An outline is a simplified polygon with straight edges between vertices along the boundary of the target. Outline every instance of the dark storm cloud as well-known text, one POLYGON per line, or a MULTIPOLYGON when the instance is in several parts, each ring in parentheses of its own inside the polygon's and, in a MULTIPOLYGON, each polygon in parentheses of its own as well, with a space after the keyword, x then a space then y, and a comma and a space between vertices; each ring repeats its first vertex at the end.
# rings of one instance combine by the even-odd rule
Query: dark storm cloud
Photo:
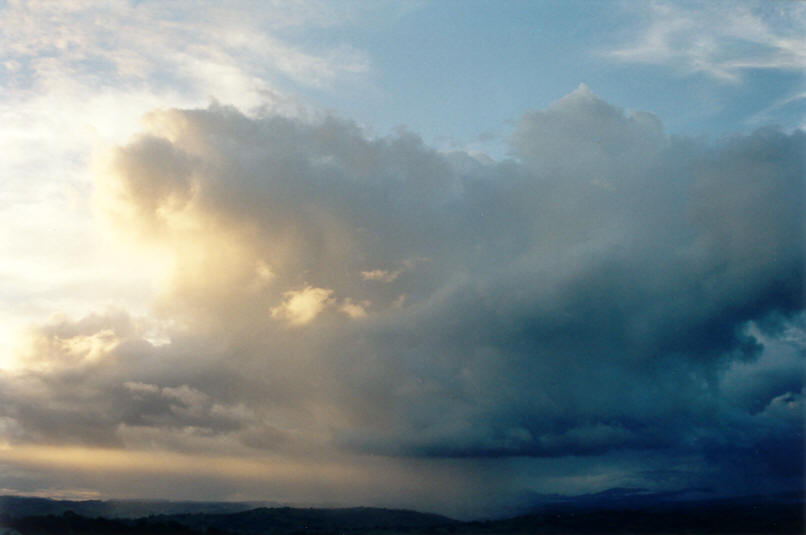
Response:
POLYGON ((102 201, 128 233, 175 252, 176 268, 157 305, 162 318, 171 321, 169 345, 151 345, 141 330, 119 318, 43 327, 32 346, 30 371, 5 398, 3 413, 18 440, 131 445, 144 437, 174 448, 232 448, 321 452, 335 449, 405 458, 586 457, 628 452, 699 462, 703 473, 746 463, 748 478, 790 478, 802 459, 804 231, 803 209, 806 135, 768 129, 714 143, 666 136, 657 118, 645 112, 623 112, 582 87, 544 111, 525 113, 513 134, 511 159, 499 162, 431 150, 411 133, 370 140, 352 123, 330 118, 314 123, 279 117, 249 118, 228 107, 158 112, 151 117, 151 131, 115 153, 102 201))

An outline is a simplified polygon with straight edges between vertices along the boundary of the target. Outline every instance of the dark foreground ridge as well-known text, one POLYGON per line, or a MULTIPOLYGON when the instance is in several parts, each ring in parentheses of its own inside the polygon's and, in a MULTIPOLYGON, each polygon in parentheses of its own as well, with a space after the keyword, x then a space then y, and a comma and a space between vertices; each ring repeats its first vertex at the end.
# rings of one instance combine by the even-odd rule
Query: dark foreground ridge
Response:
POLYGON ((17 517, 28 516, 42 516, 51 515, 58 516, 69 511, 88 518, 104 517, 109 519, 124 518, 132 519, 160 514, 219 513, 231 513, 245 511, 268 505, 266 502, 215 502, 193 501, 143 500, 60 500, 36 497, 0 496, 0 513, 17 517))
MULTIPOLYGON (((482 534, 711 534, 804 534, 804 493, 789 493, 780 495, 723 499, 652 502, 644 497, 643 501, 613 501, 593 495, 566 500, 558 504, 542 506, 533 513, 502 520, 461 522, 443 516, 412 511, 375 508, 320 509, 281 507, 263 507, 237 512, 187 512, 171 514, 152 514, 138 518, 125 518, 114 505, 123 503, 128 510, 149 506, 157 510, 182 508, 182 502, 88 502, 70 502, 14 497, 0 497, 0 535, 148 535, 153 534, 204 535, 354 534, 359 535, 426 534, 459 535, 482 534), (82 504, 82 511, 107 509, 118 518, 82 516, 71 510, 58 512, 67 503, 82 504)), ((245 504, 186 503, 187 510, 236 508, 245 504)))

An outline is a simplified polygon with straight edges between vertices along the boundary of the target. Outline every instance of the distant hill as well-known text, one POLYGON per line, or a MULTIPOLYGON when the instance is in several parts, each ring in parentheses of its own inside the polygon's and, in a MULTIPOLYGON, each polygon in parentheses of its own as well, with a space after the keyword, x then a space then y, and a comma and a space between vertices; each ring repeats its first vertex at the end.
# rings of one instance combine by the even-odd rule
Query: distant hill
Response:
POLYGON ((459 525, 457 521, 443 516, 406 510, 399 510, 367 507, 323 509, 282 507, 284 508, 260 508, 245 512, 226 514, 202 514, 160 515, 152 517, 148 520, 161 523, 174 522, 202 531, 214 529, 246 534, 276 534, 297 532, 304 533, 356 532, 379 531, 415 531, 430 530, 440 527, 459 525))
POLYGON ((707 489, 696 488, 676 491, 656 492, 641 488, 618 487, 596 493, 572 496, 532 493, 527 493, 520 498, 521 514, 538 513, 544 510, 572 509, 593 510, 634 509, 676 509, 687 504, 692 506, 709 507, 721 504, 763 504, 777 503, 781 504, 798 503, 806 503, 806 493, 799 491, 786 492, 767 495, 761 495, 730 497, 716 497, 707 489))
POLYGON ((443 516, 412 511, 374 508, 324 509, 301 509, 284 507, 280 508, 259 508, 244 512, 224 514, 193 513, 174 515, 153 515, 137 519, 88 518, 70 511, 57 515, 15 516, 0 516, 0 531, 4 528, 23 535, 85 535, 96 534, 119 535, 149 535, 156 534, 189 535, 246 535, 352 533, 357 534, 386 533, 432 533, 441 528, 458 527, 461 523, 443 516))
POLYGON ((69 500, 57 500, 45 498, 12 496, 0 496, 0 514, 16 517, 31 516, 61 515, 69 511, 88 518, 102 517, 109 518, 136 518, 160 514, 207 513, 227 513, 245 511, 266 505, 266 502, 211 502, 189 501, 147 500, 83 500, 79 501, 69 500))
POLYGON ((752 506, 737 504, 706 505, 697 501, 659 508, 576 510, 565 509, 522 516, 506 520, 466 523, 461 533, 470 534, 521 534, 560 535, 583 534, 735 534, 770 534, 803 535, 805 526, 803 504, 783 503, 756 504, 752 506))
POLYGON ((52 515, 0 519, 5 526, 0 527, 0 532, 4 535, 167 535, 214 535, 213 532, 199 532, 176 523, 148 523, 144 520, 133 520, 98 518, 89 518, 68 512, 58 516, 52 515))
MULTIPOLYGON (((323 508, 261 507, 239 512, 185 512, 174 514, 152 514, 138 518, 95 518, 72 511, 30 515, 26 512, 70 503, 80 504, 87 510, 101 511, 104 507, 119 511, 118 502, 61 502, 32 498, 4 497, 0 503, 17 507, 16 511, 0 511, 0 535, 86 535, 95 534, 118 535, 304 535, 345 534, 364 535, 422 534, 453 535, 533 534, 538 535, 605 534, 801 534, 806 533, 804 519, 804 494, 800 492, 763 496, 711 499, 691 499, 692 494, 655 494, 639 489, 613 489, 607 492, 575 497, 542 497, 540 508, 531 513, 501 520, 462 522, 438 515, 413 511, 363 507, 355 508, 323 508)), ((193 510, 206 507, 231 507, 235 504, 184 502, 124 502, 132 511, 133 503, 179 507, 183 504, 193 510)))

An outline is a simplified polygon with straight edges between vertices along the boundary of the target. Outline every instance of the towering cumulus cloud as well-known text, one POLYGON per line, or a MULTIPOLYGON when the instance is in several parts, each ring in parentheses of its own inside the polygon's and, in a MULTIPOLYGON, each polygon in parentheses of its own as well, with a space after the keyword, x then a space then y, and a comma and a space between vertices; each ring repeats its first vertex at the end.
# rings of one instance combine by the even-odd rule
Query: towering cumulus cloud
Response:
MULTIPOLYGON (((667 136, 655 115, 618 110, 583 86, 546 109, 524 113, 511 138, 511 158, 496 162, 432 150, 410 133, 370 140, 353 122, 332 118, 308 121, 275 116, 249 117, 230 107, 152 112, 148 131, 112 153, 98 183, 99 205, 119 227, 121 237, 170 254, 174 264, 155 307, 155 326, 121 312, 53 323, 33 332, 14 381, 0 389, 0 418, 9 444, 237 456, 248 459, 280 454, 336 487, 373 489, 377 497, 418 490, 402 469, 426 470, 446 484, 472 472, 511 492, 557 484, 582 492, 628 483, 659 488, 704 487, 755 492, 799 486, 803 473, 804 243, 803 203, 806 135, 768 129, 714 143, 667 136), (367 461, 389 468, 386 484, 360 474, 367 461), (334 458, 349 475, 333 475, 320 464, 334 458)), ((483 487, 478 480, 441 497, 456 504, 483 487)), ((288 489, 302 484, 287 473, 288 489)))

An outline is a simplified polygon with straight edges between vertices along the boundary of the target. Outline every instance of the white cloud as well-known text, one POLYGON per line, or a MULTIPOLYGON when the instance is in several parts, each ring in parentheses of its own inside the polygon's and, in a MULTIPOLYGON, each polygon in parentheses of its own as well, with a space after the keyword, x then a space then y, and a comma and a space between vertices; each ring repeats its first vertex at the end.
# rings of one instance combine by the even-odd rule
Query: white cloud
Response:
POLYGON ((370 306, 370 302, 366 300, 359 302, 355 302, 348 298, 343 301, 339 308, 340 311, 346 314, 351 318, 358 319, 366 317, 367 313, 366 309, 370 306))
POLYGON ((211 95, 223 100, 245 105, 244 95, 250 95, 252 105, 261 102, 260 92, 272 88, 268 79, 273 71, 285 75, 300 83, 316 85, 328 83, 343 74, 365 72, 368 62, 362 52, 343 46, 322 55, 305 51, 277 38, 275 33, 282 28, 325 23, 321 13, 328 11, 333 14, 326 24, 338 25, 351 16, 347 11, 327 10, 323 4, 308 2, 306 11, 291 3, 229 3, 225 9, 215 2, 197 2, 193 6, 150 1, 136 2, 47 2, 9 3, 3 10, 2 48, 9 64, 26 75, 15 82, 22 87, 48 89, 67 80, 93 81, 103 87, 168 85, 179 87, 190 82, 198 84, 185 89, 218 90, 211 95))
POLYGON ((725 82, 738 82, 745 71, 756 69, 776 69, 806 73, 806 41, 802 38, 806 31, 806 5, 799 2, 722 2, 688 3, 657 2, 634 4, 627 4, 628 10, 637 12, 641 28, 631 41, 606 51, 605 55, 615 60, 630 63, 643 63, 669 66, 687 74, 701 73, 725 82))
POLYGON ((374 269, 372 270, 362 271, 361 275, 364 280, 375 281, 379 281, 389 283, 395 281, 400 276, 401 272, 400 270, 396 270, 392 271, 380 269, 374 269))
POLYGON ((334 290, 307 286, 301 289, 289 291, 284 294, 285 300, 282 304, 271 309, 271 317, 277 319, 282 319, 287 321, 291 325, 297 326, 309 323, 316 318, 329 302, 334 290))

